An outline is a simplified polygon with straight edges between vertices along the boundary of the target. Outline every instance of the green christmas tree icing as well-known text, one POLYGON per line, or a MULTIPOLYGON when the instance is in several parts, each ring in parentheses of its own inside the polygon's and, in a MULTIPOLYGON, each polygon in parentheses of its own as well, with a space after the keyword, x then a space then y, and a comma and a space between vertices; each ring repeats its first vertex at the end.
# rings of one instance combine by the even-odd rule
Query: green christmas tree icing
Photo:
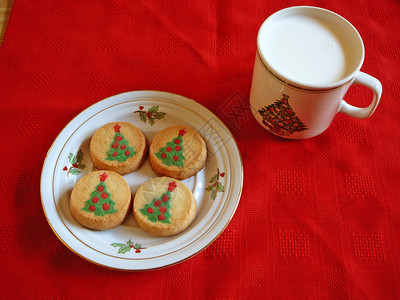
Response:
POLYGON ((171 193, 177 186, 175 181, 173 181, 168 184, 168 190, 162 194, 159 198, 154 198, 151 203, 146 204, 144 207, 139 210, 144 215, 152 222, 170 223, 171 213, 170 214, 171 204, 171 193))
POLYGON ((107 190, 107 186, 105 182, 108 176, 105 172, 100 175, 100 184, 96 185, 95 189, 91 194, 89 199, 85 202, 85 206, 81 209, 87 212, 93 213, 97 216, 104 216, 107 214, 112 214, 116 212, 115 206, 115 202, 111 198, 111 194, 107 190))
POLYGON ((137 153, 132 146, 129 145, 129 143, 121 133, 120 130, 121 127, 118 123, 113 127, 116 133, 115 134, 112 142, 109 149, 106 154, 106 160, 113 161, 123 162, 137 153))
POLYGON ((164 165, 171 166, 175 166, 184 167, 184 163, 185 157, 183 154, 183 140, 182 138, 186 131, 185 129, 181 129, 179 132, 178 136, 174 138, 169 142, 167 143, 165 147, 160 148, 158 152, 154 154, 161 160, 164 165))

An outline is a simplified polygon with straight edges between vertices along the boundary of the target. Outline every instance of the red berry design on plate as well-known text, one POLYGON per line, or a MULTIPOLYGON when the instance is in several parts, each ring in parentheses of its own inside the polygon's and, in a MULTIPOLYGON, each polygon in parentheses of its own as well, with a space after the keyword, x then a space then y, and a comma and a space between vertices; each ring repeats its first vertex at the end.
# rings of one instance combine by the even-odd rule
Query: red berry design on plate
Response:
POLYGON ((156 119, 157 120, 163 119, 166 114, 166 113, 159 111, 159 107, 158 106, 154 106, 148 109, 147 111, 143 110, 144 108, 144 106, 139 106, 139 110, 138 110, 133 113, 138 113, 141 121, 145 122, 145 124, 148 120, 151 126, 154 125, 156 119))
POLYGON ((142 245, 138 243, 135 243, 135 244, 129 239, 125 244, 123 243, 113 243, 110 245, 119 248, 118 253, 120 254, 124 254, 128 252, 132 249, 135 249, 135 253, 141 253, 142 250, 147 248, 143 247, 142 246, 142 245))
POLYGON ((211 193, 211 199, 215 200, 218 192, 224 192, 225 189, 224 186, 221 181, 221 178, 225 176, 225 172, 220 173, 219 169, 217 167, 217 174, 212 177, 210 181, 209 180, 210 185, 205 188, 206 191, 210 191, 211 193))

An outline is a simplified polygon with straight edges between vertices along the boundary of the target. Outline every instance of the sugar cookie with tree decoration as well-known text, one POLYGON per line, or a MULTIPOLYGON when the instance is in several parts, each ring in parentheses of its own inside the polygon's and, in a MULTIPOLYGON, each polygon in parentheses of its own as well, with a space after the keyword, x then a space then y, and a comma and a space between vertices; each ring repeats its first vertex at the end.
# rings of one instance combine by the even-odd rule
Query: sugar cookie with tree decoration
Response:
POLYGON ((181 182, 173 178, 167 177, 156 177, 144 183, 138 190, 134 198, 133 207, 133 211, 136 222, 143 230, 153 235, 162 237, 175 235, 185 230, 192 222, 196 216, 197 208, 196 201, 193 194, 187 186, 181 182))
POLYGON ((75 185, 72 191, 70 199, 70 211, 75 220, 85 227, 98 230, 104 230, 114 228, 122 223, 130 211, 131 207, 132 197, 130 187, 124 178, 116 172, 105 170, 98 170, 90 173, 82 177, 75 185))
POLYGON ((154 172, 159 176, 168 176, 180 180, 188 178, 196 174, 204 167, 207 155, 207 147, 202 137, 192 128, 188 126, 179 125, 166 128, 156 134, 151 144, 149 154, 149 162, 154 172))
POLYGON ((148 143, 146 137, 140 129, 133 125, 127 122, 113 122, 105 125, 96 130, 91 139, 90 144, 90 156, 95 167, 102 170, 111 170, 123 175, 130 173, 138 169, 146 159, 148 150, 148 143))

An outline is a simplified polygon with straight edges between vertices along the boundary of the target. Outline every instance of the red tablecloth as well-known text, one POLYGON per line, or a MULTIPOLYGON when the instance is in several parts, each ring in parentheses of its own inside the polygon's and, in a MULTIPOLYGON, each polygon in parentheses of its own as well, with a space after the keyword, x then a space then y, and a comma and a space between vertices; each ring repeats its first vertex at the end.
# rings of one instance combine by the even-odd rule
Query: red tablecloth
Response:
MULTIPOLYGON (((210 1, 47 0, 28 1, 16 0, 0 51, 0 120, 0 162, 2 166, 0 224, 0 298, 34 298, 61 299, 105 297, 115 299, 130 298, 258 299, 262 298, 295 299, 342 298, 359 299, 394 299, 400 297, 400 63, 400 3, 395 0, 325 1, 210 1), (129 273, 102 268, 77 256, 60 242, 48 224, 42 209, 39 186, 42 166, 48 149, 57 135, 75 115, 103 98, 122 92, 147 89, 169 91, 194 99, 218 115, 232 131, 241 151, 245 176, 241 201, 230 224, 214 243, 193 258, 174 266, 154 271, 129 273), (260 127, 247 109, 258 28, 266 17, 279 9, 294 5, 314 5, 333 10, 346 18, 357 28, 364 40, 367 55, 362 70, 381 80, 384 90, 380 105, 371 119, 360 120, 339 114, 329 129, 315 138, 297 141, 287 141, 273 136, 260 127)), ((371 93, 366 88, 352 87, 347 98, 352 104, 364 106, 370 102, 371 93)))

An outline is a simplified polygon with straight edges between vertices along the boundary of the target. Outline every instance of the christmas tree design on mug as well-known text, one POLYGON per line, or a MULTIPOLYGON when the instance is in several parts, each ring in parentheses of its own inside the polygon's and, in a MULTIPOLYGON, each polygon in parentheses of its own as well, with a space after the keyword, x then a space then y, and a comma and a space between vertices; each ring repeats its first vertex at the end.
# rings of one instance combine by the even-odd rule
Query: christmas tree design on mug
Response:
POLYGON ((307 130, 307 128, 297 116, 289 104, 289 95, 283 94, 281 99, 275 101, 272 105, 265 106, 258 110, 259 114, 263 117, 263 124, 267 126, 272 132, 278 135, 284 136, 288 136, 296 132, 307 130))

